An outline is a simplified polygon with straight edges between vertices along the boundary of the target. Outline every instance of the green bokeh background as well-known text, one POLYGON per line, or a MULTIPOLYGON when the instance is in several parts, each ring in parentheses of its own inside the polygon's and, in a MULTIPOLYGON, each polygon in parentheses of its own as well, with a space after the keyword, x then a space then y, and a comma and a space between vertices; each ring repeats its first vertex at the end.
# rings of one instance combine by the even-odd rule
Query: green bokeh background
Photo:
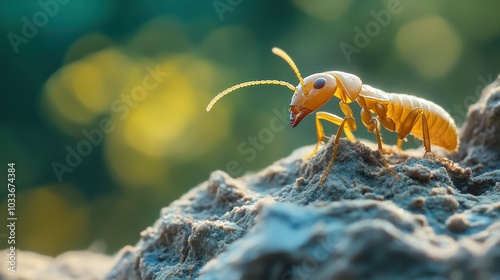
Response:
MULTIPOLYGON (((207 114, 205 107, 218 92, 237 83, 257 79, 278 79, 297 84, 297 79, 287 64, 271 53, 271 48, 277 46, 287 51, 297 64, 303 76, 327 70, 338 70, 356 74, 366 83, 389 92, 410 93, 433 101, 446 108, 460 125, 463 121, 467 106, 477 100, 479 90, 498 76, 500 56, 500 1, 412 1, 286 0, 157 1, 44 0, 40 1, 1 1, 0 6, 0 61, 2 106, 0 128, 0 153, 4 169, 0 174, 6 179, 8 162, 16 162, 17 248, 53 255, 69 250, 92 248, 110 253, 138 240, 140 232, 155 221, 161 208, 209 177, 212 171, 222 169, 235 176, 258 170, 303 145, 316 143, 314 117, 307 117, 296 130, 281 122, 276 113, 287 109, 292 94, 287 88, 276 86, 262 86, 243 89, 223 99, 207 114), (114 128, 109 132, 99 131, 104 136, 76 166, 69 167, 66 159, 69 149, 77 150, 87 140, 85 133, 96 131, 103 119, 114 128), (168 73, 153 90, 148 90, 141 100, 126 101, 149 73, 147 67, 168 73), (34 35, 17 45, 11 43, 13 34, 23 36, 24 19, 39 25, 34 35), (373 14, 387 15, 390 5, 396 5, 398 11, 381 25, 373 14), (360 45, 355 43, 358 29, 372 35, 360 45), (67 165, 71 170, 58 177, 53 164, 67 165), (40 3, 49 3, 54 15, 43 16, 44 10, 40 3), (358 49, 347 57, 341 47, 348 44, 358 49), (259 147, 251 146, 248 137, 256 137, 259 147)), ((0 212, 3 222, 7 211, 6 185, 0 189, 0 212)), ((336 101, 332 101, 322 109, 341 114, 336 101)), ((364 127, 359 127, 356 136, 374 140, 364 127)), ((385 131, 384 136, 389 144, 394 144, 394 135, 385 131)), ((5 229, 0 234, 0 247, 6 247, 5 229)), ((421 143, 411 140, 405 147, 417 147, 421 143)), ((326 132, 331 135, 336 129, 327 125, 326 132)), ((358 117, 359 109, 355 103, 352 107, 358 117)))

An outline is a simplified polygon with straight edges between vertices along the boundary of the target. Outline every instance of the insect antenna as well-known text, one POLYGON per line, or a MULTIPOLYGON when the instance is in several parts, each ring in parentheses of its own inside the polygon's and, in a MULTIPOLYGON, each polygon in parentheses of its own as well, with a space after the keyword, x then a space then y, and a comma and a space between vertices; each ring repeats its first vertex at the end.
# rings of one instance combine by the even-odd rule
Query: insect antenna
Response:
POLYGON ((298 78, 303 90, 305 95, 307 96, 308 92, 304 82, 300 73, 297 67, 289 55, 285 52, 279 48, 275 47, 273 47, 272 52, 277 55, 284 59, 290 66, 293 70, 298 78))
POLYGON ((241 88, 252 86, 259 85, 271 84, 284 86, 288 88, 293 91, 297 90, 294 86, 287 82, 276 80, 260 80, 258 81, 251 81, 238 84, 227 89, 220 93, 215 97, 211 101, 206 108, 206 112, 210 111, 214 104, 220 99, 231 92, 241 88))

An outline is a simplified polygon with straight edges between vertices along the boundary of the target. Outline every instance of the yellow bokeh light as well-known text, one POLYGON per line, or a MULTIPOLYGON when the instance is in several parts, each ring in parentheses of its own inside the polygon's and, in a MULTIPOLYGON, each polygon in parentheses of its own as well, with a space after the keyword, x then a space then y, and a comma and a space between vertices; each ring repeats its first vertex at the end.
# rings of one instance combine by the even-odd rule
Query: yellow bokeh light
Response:
POLYGON ((135 65, 123 54, 118 49, 110 48, 85 57, 81 60, 74 62, 63 67, 50 77, 44 86, 45 106, 44 110, 55 125, 65 132, 71 133, 91 124, 101 115, 109 110, 110 104, 122 91, 123 83, 135 65))
MULTIPOLYGON (((190 82, 189 77, 179 72, 176 68, 168 62, 160 63, 159 68, 163 71, 169 73, 169 76, 158 85, 154 90, 147 91, 147 95, 143 101, 139 101, 137 107, 131 110, 130 116, 124 120, 124 139, 132 148, 145 154, 151 157, 161 157, 165 155, 169 148, 170 142, 181 134, 187 128, 187 124, 193 120, 194 116, 195 89, 190 82)), ((136 81, 138 86, 142 83, 142 78, 136 81)), ((128 92, 127 94, 132 94, 132 92, 128 92)))
POLYGON ((457 33, 451 25, 441 17, 433 16, 435 17, 422 18, 409 23, 400 28, 397 35, 396 42, 397 48, 402 57, 422 75, 431 78, 436 78, 446 75, 456 64, 460 56, 462 48, 462 43, 457 33))
POLYGON ((221 105, 217 113, 207 113, 204 108, 211 97, 215 94, 211 88, 217 74, 216 70, 213 65, 191 54, 171 56, 153 61, 140 63, 142 71, 135 72, 134 78, 127 80, 126 89, 117 100, 121 109, 117 112, 112 112, 113 122, 116 126, 115 131, 108 136, 105 148, 106 160, 116 179, 125 186, 160 186, 165 183, 170 161, 183 161, 208 152, 223 139, 227 136, 229 124, 226 110, 221 105), (148 77, 152 68, 169 75, 159 80, 154 87, 144 85, 145 80, 154 81, 148 77), (142 88, 140 96, 136 96, 133 89, 142 88))
POLYGON ((168 174, 168 163, 162 158, 155 158, 146 156, 132 149, 124 143, 120 132, 121 128, 118 126, 117 131, 109 135, 105 142, 105 158, 111 174, 114 179, 124 187, 137 187, 141 188, 146 187, 160 187, 165 185, 168 174))
POLYGON ((68 86, 62 81, 61 76, 62 72, 58 72, 51 77, 46 83, 44 89, 44 110, 51 122, 64 132, 71 133, 73 125, 83 126, 91 123, 95 119, 95 114, 83 106, 77 101, 75 96, 68 90, 68 86))
POLYGON ((89 62, 85 61, 79 63, 65 72, 65 76, 67 76, 71 87, 70 89, 73 93, 78 101, 86 108, 96 113, 100 113, 104 110, 106 105, 107 105, 105 87, 98 66, 89 62))
POLYGON ((79 63, 68 73, 67 77, 71 86, 71 90, 81 104, 98 115, 108 110, 112 99, 116 97, 122 90, 122 80, 128 73, 129 63, 126 57, 115 49, 108 49, 97 53, 79 63))
POLYGON ((29 248, 40 253, 52 255, 58 254, 70 247, 74 247, 76 243, 84 247, 88 233, 88 209, 84 207, 83 201, 80 192, 74 187, 70 185, 59 185, 57 186, 46 186, 31 190, 19 193, 19 201, 23 201, 18 206, 17 212, 19 220, 17 234, 17 239, 19 242, 19 248, 29 248))
MULTIPOLYGON (((128 187, 159 187, 166 184, 171 162, 185 162, 210 151, 228 136, 230 121, 229 113, 232 109, 221 105, 216 112, 206 113, 205 108, 206 104, 216 93, 214 89, 215 81, 223 74, 211 63, 201 58, 193 51, 175 55, 168 51, 162 53, 160 48, 155 49, 153 57, 132 56, 114 47, 110 47, 86 54, 82 46, 96 42, 100 44, 107 42, 104 37, 95 35, 91 38, 83 38, 73 45, 73 62, 63 67, 50 77, 44 88, 45 103, 44 110, 52 122, 63 131, 80 137, 83 129, 99 129, 98 125, 105 118, 110 118, 112 130, 104 132, 104 151, 105 159, 113 177, 122 185, 128 187)), ((130 44, 132 48, 142 48, 136 44, 143 41, 141 36, 152 38, 150 33, 166 25, 176 25, 161 18, 152 21, 141 30, 130 44)))

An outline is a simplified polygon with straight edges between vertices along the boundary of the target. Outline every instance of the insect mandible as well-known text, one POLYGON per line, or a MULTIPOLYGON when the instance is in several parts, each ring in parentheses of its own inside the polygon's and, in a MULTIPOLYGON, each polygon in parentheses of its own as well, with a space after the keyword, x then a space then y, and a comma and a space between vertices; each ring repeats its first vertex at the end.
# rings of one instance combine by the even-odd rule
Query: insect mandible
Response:
POLYGON ((208 105, 206 110, 210 111, 213 105, 221 98, 231 92, 241 88, 258 85, 271 84, 285 86, 294 92, 290 105, 290 124, 292 128, 296 127, 306 116, 320 108, 334 96, 340 99, 339 106, 345 117, 322 111, 316 113, 316 124, 318 141, 314 150, 308 157, 312 156, 317 152, 325 137, 323 127, 320 120, 324 120, 339 126, 335 137, 332 157, 319 182, 323 183, 331 169, 338 151, 339 141, 343 130, 348 139, 355 140, 352 132, 358 128, 349 104, 356 101, 361 108, 361 121, 368 131, 375 133, 379 150, 385 167, 392 171, 383 154, 382 139, 380 133, 380 124, 388 130, 398 133, 398 148, 401 152, 403 141, 408 135, 412 135, 422 140, 425 151, 424 157, 428 154, 433 155, 431 151, 431 144, 439 146, 449 151, 457 151, 459 142, 457 128, 453 119, 442 107, 430 101, 412 95, 389 93, 362 83, 361 79, 353 74, 337 71, 329 71, 310 75, 303 79, 293 60, 282 50, 273 47, 272 52, 285 60, 294 71, 299 81, 299 85, 295 86, 287 82, 276 80, 264 80, 244 82, 229 88, 218 94, 208 105))

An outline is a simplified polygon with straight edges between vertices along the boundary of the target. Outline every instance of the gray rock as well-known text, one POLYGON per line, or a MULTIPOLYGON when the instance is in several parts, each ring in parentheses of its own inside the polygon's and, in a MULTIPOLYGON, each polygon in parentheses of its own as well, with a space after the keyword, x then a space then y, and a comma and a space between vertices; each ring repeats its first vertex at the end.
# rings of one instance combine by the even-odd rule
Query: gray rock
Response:
POLYGON ((456 239, 446 234, 437 235, 429 225, 425 223, 425 219, 405 211, 393 203, 366 200, 353 201, 333 202, 326 205, 313 205, 301 207, 286 203, 275 203, 266 208, 259 215, 259 221, 248 235, 229 246, 228 250, 207 264, 202 270, 200 279, 393 279, 397 278, 406 279, 428 278, 461 279, 492 279, 499 276, 500 270, 498 263, 500 256, 500 222, 479 233, 456 239), (485 241, 481 239, 482 234, 488 235, 485 241))
POLYGON ((458 163, 451 166, 442 161, 406 155, 391 154, 387 157, 397 176, 384 169, 379 153, 369 148, 372 143, 341 140, 338 155, 325 183, 320 185, 319 180, 331 156, 333 143, 328 144, 311 159, 303 162, 302 157, 311 151, 312 147, 304 147, 258 173, 234 179, 222 171, 215 171, 208 181, 201 184, 161 211, 160 218, 143 232, 137 246, 124 248, 118 255, 118 261, 108 275, 108 279, 397 279, 500 279, 500 145, 500 80, 485 89, 480 101, 472 107, 461 134, 461 145, 458 154, 447 155, 458 163))
MULTIPOLYGON (((460 149, 458 154, 454 159, 461 162, 461 166, 469 166, 474 170, 481 172, 498 170, 500 163, 500 77, 495 81, 483 90, 479 101, 475 104, 470 106, 467 118, 462 128, 460 149)), ((500 178, 497 174, 494 180, 498 182, 500 178)))

